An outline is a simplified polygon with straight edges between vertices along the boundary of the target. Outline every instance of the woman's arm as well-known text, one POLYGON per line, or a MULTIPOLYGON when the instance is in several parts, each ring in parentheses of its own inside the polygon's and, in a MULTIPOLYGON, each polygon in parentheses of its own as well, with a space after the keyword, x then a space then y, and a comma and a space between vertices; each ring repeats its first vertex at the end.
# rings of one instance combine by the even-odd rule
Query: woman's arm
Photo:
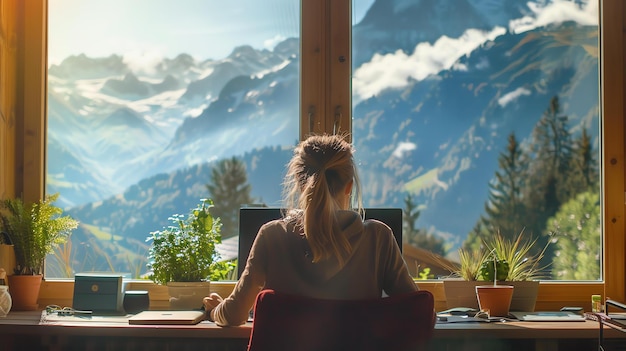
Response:
MULTIPOLYGON (((223 326, 235 326, 243 324, 248 320, 249 313, 253 306, 257 295, 265 285, 266 278, 267 256, 267 246, 265 242, 264 227, 261 227, 252 247, 244 270, 230 295, 221 301, 212 301, 208 296, 208 307, 205 303, 205 309, 209 312, 208 317, 218 325, 223 326), (212 306, 216 306, 209 310, 212 306)), ((222 299, 216 293, 215 300, 222 299)))

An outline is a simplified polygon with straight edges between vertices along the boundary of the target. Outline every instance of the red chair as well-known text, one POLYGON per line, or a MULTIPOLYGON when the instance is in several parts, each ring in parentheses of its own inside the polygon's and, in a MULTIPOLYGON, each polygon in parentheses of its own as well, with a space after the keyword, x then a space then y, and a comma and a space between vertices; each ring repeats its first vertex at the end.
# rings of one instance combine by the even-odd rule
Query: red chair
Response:
POLYGON ((425 350, 431 338, 435 323, 434 300, 433 295, 427 291, 419 291, 385 298, 362 300, 332 300, 316 299, 279 293, 272 290, 263 290, 258 294, 254 309, 253 329, 249 340, 248 351, 310 351, 357 350, 361 351, 376 350, 425 350))

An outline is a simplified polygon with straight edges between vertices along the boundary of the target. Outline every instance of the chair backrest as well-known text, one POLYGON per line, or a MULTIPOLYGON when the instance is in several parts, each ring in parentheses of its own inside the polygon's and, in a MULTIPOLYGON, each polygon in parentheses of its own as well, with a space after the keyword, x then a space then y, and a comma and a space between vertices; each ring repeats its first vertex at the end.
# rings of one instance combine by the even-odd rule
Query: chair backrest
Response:
POLYGON ((433 295, 427 291, 420 291, 383 298, 363 300, 334 300, 316 299, 278 293, 272 290, 263 290, 257 297, 254 309, 253 328, 247 351, 258 351, 353 350, 424 350, 432 336, 435 323, 434 300, 433 295))

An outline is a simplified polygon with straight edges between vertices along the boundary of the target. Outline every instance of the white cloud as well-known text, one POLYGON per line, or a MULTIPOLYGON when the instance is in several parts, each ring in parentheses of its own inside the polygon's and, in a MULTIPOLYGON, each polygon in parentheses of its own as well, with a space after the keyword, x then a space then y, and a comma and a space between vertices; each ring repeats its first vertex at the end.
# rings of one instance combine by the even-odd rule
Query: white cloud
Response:
POLYGON ((264 48, 268 49, 269 50, 273 50, 276 45, 280 43, 286 39, 283 35, 277 35, 273 37, 273 38, 265 40, 263 43, 264 48))
POLYGON ((414 150, 418 147, 415 143, 407 142, 400 142, 392 154, 397 158, 402 158, 406 152, 414 150))
MULTIPOLYGON (((440 37, 434 44, 426 43, 419 43, 413 53, 409 55, 400 50, 393 53, 383 55, 375 54, 370 62, 365 63, 355 70, 352 83, 354 98, 354 103, 376 95, 386 89, 400 89, 407 86, 414 80, 422 80, 443 70, 450 69, 468 69, 462 65, 454 65, 458 59, 464 55, 468 55, 481 45, 505 33, 503 28, 496 27, 490 32, 469 29, 459 38, 440 37)), ((511 32, 518 33, 530 30, 553 23, 559 23, 570 20, 585 25, 598 25, 598 2, 591 0, 582 5, 578 5, 571 0, 554 0, 549 4, 534 2, 527 3, 533 15, 510 21, 509 28, 511 32)))
POLYGON ((124 63, 126 63, 133 72, 139 72, 144 73, 149 75, 155 73, 155 69, 157 65, 161 63, 164 57, 160 51, 154 50, 156 51, 131 51, 124 54, 123 59, 124 63))
POLYGON ((510 21, 509 26, 511 32, 516 33, 520 33, 534 29, 538 27, 544 26, 555 23, 561 23, 567 21, 574 21, 582 25, 597 25, 599 16, 598 1, 589 1, 581 7, 570 0, 553 0, 553 2, 546 4, 542 4, 531 2, 528 3, 528 7, 532 11, 533 15, 510 21))
POLYGON ((439 39, 433 44, 427 42, 419 43, 412 54, 408 55, 400 50, 394 53, 385 55, 375 54, 370 62, 365 63, 354 72, 352 84, 356 100, 365 99, 375 95, 388 88, 398 89, 407 86, 411 80, 422 80, 443 70, 451 68, 459 58, 470 53, 486 41, 494 39, 505 32, 504 28, 497 27, 489 32, 472 29, 467 30, 462 36, 456 39, 444 36, 439 39))
POLYGON ((498 104, 502 107, 504 107, 511 102, 515 100, 521 96, 526 96, 531 94, 531 91, 525 88, 520 87, 513 91, 509 93, 505 94, 505 95, 498 99, 498 104))

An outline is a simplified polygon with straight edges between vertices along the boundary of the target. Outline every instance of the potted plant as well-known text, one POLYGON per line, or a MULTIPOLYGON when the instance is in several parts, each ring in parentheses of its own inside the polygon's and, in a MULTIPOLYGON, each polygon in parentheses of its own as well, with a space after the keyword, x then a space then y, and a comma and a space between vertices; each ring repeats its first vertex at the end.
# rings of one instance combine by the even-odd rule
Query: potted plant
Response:
POLYGON ((66 241, 71 232, 78 226, 78 222, 68 216, 63 216, 63 210, 53 205, 60 194, 48 195, 38 202, 26 204, 19 198, 0 200, 0 228, 13 246, 15 255, 15 267, 12 275, 8 276, 9 287, 13 300, 13 310, 34 310, 38 308, 37 300, 43 275, 44 262, 47 255, 53 252, 55 246, 66 241))
POLYGON ((533 311, 535 304, 539 286, 539 281, 544 275, 544 267, 540 267, 540 262, 544 255, 547 246, 540 252, 536 254, 531 253, 537 240, 525 240, 521 231, 514 240, 507 240, 499 231, 489 240, 483 241, 483 248, 471 250, 459 249, 459 255, 460 261, 458 266, 449 268, 452 273, 449 279, 444 279, 444 287, 448 308, 459 307, 479 308, 474 288, 479 285, 485 285, 485 281, 494 282, 494 274, 498 275, 495 280, 498 284, 515 286, 510 310, 523 311, 533 311))
POLYGON ((214 206, 211 199, 202 199, 195 209, 191 210, 186 216, 178 214, 169 217, 170 225, 158 231, 151 232, 146 241, 151 243, 148 253, 148 268, 152 270, 149 278, 158 284, 167 285, 170 296, 170 309, 196 309, 202 307, 202 298, 210 294, 210 281, 224 279, 232 268, 232 264, 220 260, 220 255, 216 248, 217 244, 221 243, 221 227, 220 218, 212 216, 209 210, 214 206))

